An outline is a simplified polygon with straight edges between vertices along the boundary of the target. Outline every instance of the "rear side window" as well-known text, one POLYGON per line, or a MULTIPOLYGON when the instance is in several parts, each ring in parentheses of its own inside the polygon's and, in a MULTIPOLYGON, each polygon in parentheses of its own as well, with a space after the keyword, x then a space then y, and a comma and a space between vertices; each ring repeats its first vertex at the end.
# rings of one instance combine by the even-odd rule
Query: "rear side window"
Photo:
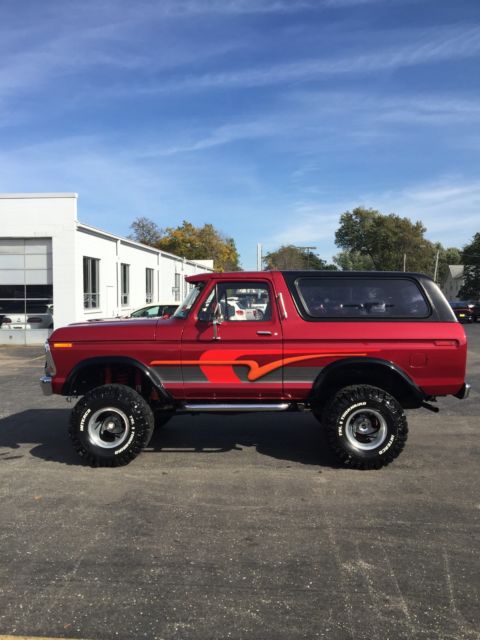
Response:
POLYGON ((296 279, 295 285, 297 296, 305 314, 316 319, 329 318, 374 319, 398 319, 425 318, 430 315, 430 308, 421 291, 415 281, 404 278, 327 278, 306 277, 296 279))

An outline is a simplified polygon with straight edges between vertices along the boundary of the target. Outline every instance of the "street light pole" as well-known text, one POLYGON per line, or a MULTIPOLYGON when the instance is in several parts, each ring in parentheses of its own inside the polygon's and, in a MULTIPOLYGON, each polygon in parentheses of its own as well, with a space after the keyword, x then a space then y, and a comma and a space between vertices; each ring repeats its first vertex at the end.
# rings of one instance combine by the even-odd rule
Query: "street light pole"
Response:
POLYGON ((436 256, 434 272, 434 281, 436 284, 437 280, 438 269, 439 257, 439 251, 437 251, 436 256))
POLYGON ((257 243, 257 271, 262 271, 262 245, 261 243, 257 243))
POLYGON ((318 247, 315 246, 307 246, 303 247, 296 247, 299 249, 307 252, 307 271, 309 268, 309 263, 310 253, 318 247))

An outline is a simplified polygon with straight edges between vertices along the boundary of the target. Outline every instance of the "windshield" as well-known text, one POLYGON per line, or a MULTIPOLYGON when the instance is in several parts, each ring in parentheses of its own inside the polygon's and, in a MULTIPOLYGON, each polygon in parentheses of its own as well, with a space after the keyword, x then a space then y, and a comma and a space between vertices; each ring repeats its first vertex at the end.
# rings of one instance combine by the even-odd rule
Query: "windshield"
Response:
POLYGON ((173 315, 173 317, 186 318, 205 285, 205 283, 201 282, 195 285, 195 286, 189 293, 182 304, 181 304, 173 315))

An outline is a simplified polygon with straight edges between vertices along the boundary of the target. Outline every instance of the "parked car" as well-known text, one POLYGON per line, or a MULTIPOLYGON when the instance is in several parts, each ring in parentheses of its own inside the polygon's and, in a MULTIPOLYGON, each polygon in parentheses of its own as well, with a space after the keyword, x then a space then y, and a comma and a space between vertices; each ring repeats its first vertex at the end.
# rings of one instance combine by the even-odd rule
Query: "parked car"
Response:
POLYGON ((248 304, 238 296, 226 298, 226 306, 223 302, 222 307, 223 314, 231 321, 262 320, 264 314, 262 310, 257 308, 252 308, 246 305, 248 304))
POLYGON ((178 308, 178 303, 161 303, 157 302, 145 306, 135 310, 127 315, 103 318, 92 318, 87 321, 93 323, 104 322, 109 322, 129 319, 150 318, 162 318, 166 319, 172 316, 178 308))
POLYGON ((477 322, 480 318, 480 301, 471 301, 470 303, 469 301, 469 306, 472 311, 473 318, 473 322, 477 322))
POLYGON ((27 308, 26 310, 23 301, 20 303, 12 303, 10 311, 8 311, 2 316, 0 329, 5 330, 21 330, 44 329, 53 329, 53 304, 36 303, 27 301, 27 308))
POLYGON ((79 324, 57 329, 46 343, 47 359, 42 385, 44 393, 80 398, 72 412, 69 433, 78 455, 93 465, 116 466, 127 464, 150 442, 157 414, 159 426, 173 412, 187 415, 199 413, 289 412, 293 430, 296 412, 311 411, 326 431, 326 440, 335 456, 346 466, 362 469, 377 469, 392 462, 404 449, 408 433, 406 409, 424 408, 437 413, 436 398, 452 395, 459 399, 467 398, 470 386, 465 381, 467 346, 465 332, 439 288, 428 276, 399 272, 274 271, 197 274, 186 279, 194 287, 172 317, 159 322, 157 318, 120 320, 114 323, 79 324), (266 301, 268 312, 239 321, 229 316, 222 309, 245 291, 253 291, 266 301), (327 304, 334 297, 335 305, 327 304))
POLYGON ((454 301, 449 303, 457 318, 460 322, 472 322, 477 320, 476 315, 474 311, 474 305, 469 303, 465 301, 454 301))
POLYGON ((169 318, 174 314, 178 307, 178 303, 160 303, 152 303, 141 308, 136 310, 129 314, 128 318, 147 318, 156 317, 169 318))

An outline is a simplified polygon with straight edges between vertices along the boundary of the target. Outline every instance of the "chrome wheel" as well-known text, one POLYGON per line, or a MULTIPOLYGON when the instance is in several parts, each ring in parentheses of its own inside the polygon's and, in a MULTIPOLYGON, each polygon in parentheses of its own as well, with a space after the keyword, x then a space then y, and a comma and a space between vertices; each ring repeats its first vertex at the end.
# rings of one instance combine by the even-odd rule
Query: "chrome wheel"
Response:
POLYGON ((117 447, 123 443, 128 437, 130 430, 130 424, 127 415, 119 409, 114 407, 105 407, 93 413, 88 422, 87 432, 91 443, 99 447, 111 449, 117 447))
POLYGON ((351 446, 363 451, 369 451, 380 447, 386 439, 387 433, 387 424, 385 419, 379 411, 368 408, 363 408, 355 411, 348 417, 345 426, 345 434, 347 439, 351 446))

